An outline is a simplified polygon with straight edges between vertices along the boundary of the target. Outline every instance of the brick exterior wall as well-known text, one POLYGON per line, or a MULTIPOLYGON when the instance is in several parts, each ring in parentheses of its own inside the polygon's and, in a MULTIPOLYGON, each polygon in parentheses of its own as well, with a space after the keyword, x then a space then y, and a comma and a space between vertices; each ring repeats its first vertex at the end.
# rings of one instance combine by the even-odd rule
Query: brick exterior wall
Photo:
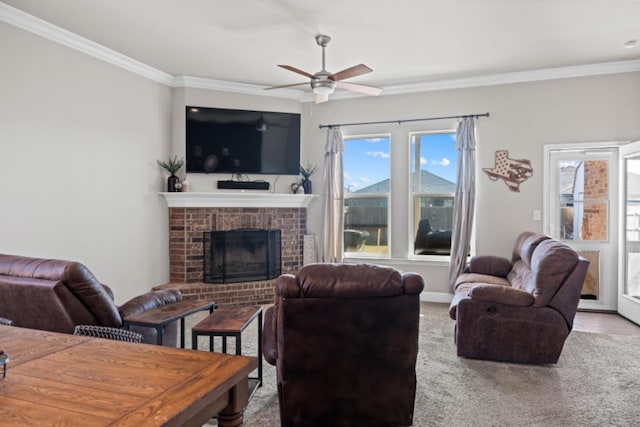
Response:
POLYGON ((585 192, 584 196, 585 202, 581 238, 584 240, 607 240, 607 207, 606 203, 589 203, 590 200, 607 200, 609 196, 608 193, 608 161, 584 161, 584 186, 585 192))
POLYGON ((172 287, 180 289, 186 299, 213 299, 218 304, 265 304, 273 302, 274 290, 274 281, 245 282, 230 284, 215 284, 203 283, 204 260, 203 255, 203 231, 222 231, 243 228, 280 229, 282 244, 282 273, 296 273, 303 263, 303 237, 306 232, 306 208, 189 208, 169 208, 170 283, 153 289, 172 287))

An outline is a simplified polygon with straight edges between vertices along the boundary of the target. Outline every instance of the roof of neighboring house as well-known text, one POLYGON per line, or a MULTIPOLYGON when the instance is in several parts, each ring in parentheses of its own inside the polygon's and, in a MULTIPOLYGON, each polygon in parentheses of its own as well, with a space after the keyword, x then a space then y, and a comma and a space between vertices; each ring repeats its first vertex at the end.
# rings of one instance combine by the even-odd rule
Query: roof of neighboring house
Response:
MULTIPOLYGON (((573 166, 565 166, 560 169, 560 194, 565 194, 572 195, 574 191, 574 187, 576 176, 576 172, 577 168, 573 166)), ((630 172, 628 174, 628 184, 627 182, 628 192, 627 197, 632 200, 640 200, 640 175, 630 172)))
MULTIPOLYGON (((433 194, 444 193, 454 193, 455 191, 456 184, 441 177, 424 170, 420 170, 420 192, 433 194)), ((389 193, 390 189, 390 179, 385 179, 356 191, 354 193, 389 193)))

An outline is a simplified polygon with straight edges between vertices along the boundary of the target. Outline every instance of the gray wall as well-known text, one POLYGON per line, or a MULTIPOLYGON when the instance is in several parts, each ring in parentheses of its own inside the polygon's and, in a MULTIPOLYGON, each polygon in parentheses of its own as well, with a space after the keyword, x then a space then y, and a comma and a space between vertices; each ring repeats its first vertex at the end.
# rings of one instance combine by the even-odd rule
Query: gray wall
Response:
MULTIPOLYGON (((487 253, 510 257, 514 239, 523 230, 542 231, 542 222, 532 220, 533 211, 543 209, 543 144, 634 140, 640 138, 640 72, 599 76, 419 93, 415 94, 333 100, 325 104, 304 104, 303 116, 307 124, 303 138, 310 148, 309 153, 314 163, 322 164, 325 130, 318 129, 318 124, 362 122, 490 112, 491 116, 477 120, 477 199, 475 253, 487 253), (502 181, 491 181, 481 168, 494 167, 495 150, 508 150, 510 158, 531 160, 534 171, 533 176, 521 185, 519 193, 511 192, 502 181)), ((425 277, 427 292, 448 292, 446 263, 407 260, 413 238, 409 229, 410 201, 404 197, 391 200, 391 220, 394 228, 391 259, 381 261, 407 271, 417 271, 425 277)), ((413 131, 455 129, 456 120, 445 120, 404 124, 343 127, 344 136, 389 132, 392 139, 392 190, 402 194, 409 188, 409 151, 407 133, 413 131)), ((309 215, 309 231, 321 235, 321 216, 314 212, 309 215)), ((320 189, 322 174, 314 178, 314 188, 320 189)))
MULTIPOLYGON (((302 112, 302 161, 323 166, 325 131, 317 128, 319 124, 397 119, 490 112, 491 117, 478 120, 478 176, 476 252, 509 256, 515 236, 524 229, 541 231, 541 222, 532 220, 532 210, 542 209, 542 145, 555 143, 627 140, 640 139, 640 73, 632 73, 399 95, 332 100, 320 105, 276 98, 189 88, 172 89, 0 22, 0 153, 3 187, 0 214, 0 252, 78 260, 87 265, 100 280, 113 286, 118 303, 168 280, 167 203, 157 194, 165 188, 166 175, 156 164, 156 159, 184 153, 184 104, 231 108, 302 112), (494 151, 508 149, 510 157, 532 160, 534 176, 521 185, 521 193, 511 193, 503 183, 490 181, 480 168, 494 166, 494 151)), ((409 200, 396 198, 392 202, 391 216, 394 228, 391 259, 379 261, 406 270, 424 274, 427 293, 447 293, 445 262, 407 260, 412 238, 409 228, 409 200)), ((399 125, 344 128, 345 136, 389 131, 392 137, 392 190, 398 194, 408 187, 408 131, 455 129, 456 122, 452 120, 399 125)), ((309 205, 308 232, 321 236, 321 196, 309 205)), ((215 191, 216 175, 188 176, 193 191, 215 191)), ((265 177, 275 185, 276 192, 288 192, 295 177, 265 177)), ((312 177, 315 193, 321 193, 323 173, 321 169, 312 177)))
POLYGON ((157 194, 165 178, 155 159, 168 157, 171 137, 171 89, 40 37, 0 22, 0 173, 2 180, 0 219, 0 253, 80 260, 103 282, 113 287, 117 302, 121 303, 156 284, 168 282, 168 235, 166 202, 157 194))

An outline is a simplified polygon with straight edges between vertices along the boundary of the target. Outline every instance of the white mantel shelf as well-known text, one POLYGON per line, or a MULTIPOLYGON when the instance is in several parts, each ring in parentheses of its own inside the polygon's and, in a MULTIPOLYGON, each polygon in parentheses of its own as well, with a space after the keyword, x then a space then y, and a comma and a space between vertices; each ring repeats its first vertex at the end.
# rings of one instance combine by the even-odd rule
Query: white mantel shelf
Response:
POLYGON ((263 193, 247 191, 248 192, 162 192, 160 193, 165 199, 169 208, 182 208, 189 207, 200 208, 204 207, 227 208, 306 208, 311 201, 318 196, 314 195, 275 193, 263 193))

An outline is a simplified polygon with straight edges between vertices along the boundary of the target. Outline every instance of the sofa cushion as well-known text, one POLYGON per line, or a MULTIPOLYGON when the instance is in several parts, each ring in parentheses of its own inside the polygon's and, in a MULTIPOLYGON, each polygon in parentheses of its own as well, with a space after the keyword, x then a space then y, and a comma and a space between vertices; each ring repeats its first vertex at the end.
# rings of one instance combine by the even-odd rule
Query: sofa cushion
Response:
POLYGON ((506 286, 487 284, 479 284, 469 289, 469 296, 475 300, 520 307, 529 306, 533 304, 535 298, 530 293, 521 290, 506 286))
POLYGON ((482 274, 472 273, 464 273, 458 277, 454 286, 454 296, 450 304, 449 314, 451 319, 455 320, 457 315, 457 308, 458 302, 462 299, 467 298, 469 293, 473 287, 484 284, 510 287, 510 283, 505 278, 482 274))
POLYGON ((183 299, 181 292, 177 289, 164 289, 146 293, 135 297, 119 307, 119 311, 123 319, 133 315, 141 313, 151 309, 179 301, 183 299))
POLYGON ((513 288, 522 290, 533 293, 534 286, 534 281, 532 272, 528 265, 521 259, 514 263, 512 268, 507 277, 508 280, 513 288))
POLYGON ((527 267, 531 268, 531 258, 535 250, 540 243, 551 238, 550 236, 541 233, 523 232, 518 237, 514 246, 512 264, 515 264, 518 260, 522 260, 527 267))
POLYGON ((404 294, 402 275, 396 269, 370 264, 310 264, 299 270, 298 277, 303 297, 310 298, 359 298, 395 296, 404 294))
POLYGON ((507 277, 512 265, 510 261, 504 258, 495 256, 485 255, 480 256, 473 256, 469 262, 468 267, 464 272, 467 273, 476 273, 489 275, 503 277, 507 277))
POLYGON ((62 260, 34 258, 3 254, 0 254, 0 275, 50 281, 59 281, 64 284, 75 297, 81 302, 84 307, 90 307, 91 312, 100 325, 118 327, 122 326, 122 320, 111 294, 93 275, 85 266, 80 263, 62 260))
POLYGON ((0 315, 13 320, 15 326, 36 329, 44 329, 56 332, 71 333, 76 323, 95 323, 96 319, 90 311, 75 297, 64 283, 58 280, 37 279, 31 278, 0 275, 0 315))
POLYGON ((456 280, 454 287, 454 291, 457 292, 463 284, 474 284, 481 283, 498 285, 507 286, 511 286, 511 283, 506 278, 483 274, 473 273, 462 273, 456 280))
POLYGON ((534 252, 531 260, 534 282, 534 289, 527 289, 532 293, 535 298, 534 306, 546 306, 556 294, 558 290, 568 276, 574 269, 578 261, 579 257, 577 253, 565 243, 555 240, 547 240, 540 243, 534 252))

